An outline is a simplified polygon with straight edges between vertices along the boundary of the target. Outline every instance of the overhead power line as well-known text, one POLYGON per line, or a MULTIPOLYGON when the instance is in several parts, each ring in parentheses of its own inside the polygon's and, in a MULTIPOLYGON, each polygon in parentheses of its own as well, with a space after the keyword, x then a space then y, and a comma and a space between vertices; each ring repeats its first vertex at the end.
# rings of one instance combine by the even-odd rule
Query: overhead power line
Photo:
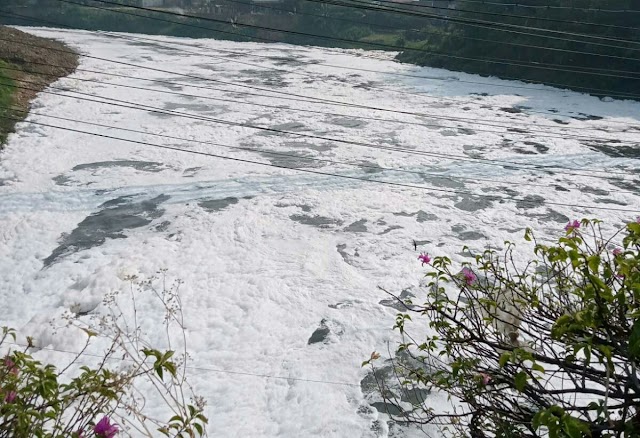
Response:
MULTIPOLYGON (((334 160, 309 156, 304 156, 245 146, 233 146, 207 141, 203 141, 144 131, 85 121, 35 112, 31 112, 30 114, 42 117, 49 118, 105 128, 146 135, 199 144, 226 148, 230 149, 254 152, 261 154, 306 160, 312 162, 321 162, 331 164, 347 165, 361 169, 368 169, 376 171, 383 171, 396 172, 421 176, 422 177, 435 177, 456 180, 478 182, 478 181, 499 184, 508 184, 511 186, 549 187, 549 184, 541 184, 490 179, 474 177, 467 177, 455 175, 444 175, 438 172, 415 171, 411 170, 374 165, 369 165, 365 163, 358 163, 334 160)), ((616 190, 616 193, 635 194, 637 192, 621 190, 616 190)), ((10 109, 17 112, 18 108, 8 107, 0 105, 0 108, 10 109)), ((576 185, 578 191, 582 190, 582 186, 576 185)))
MULTIPOLYGON (((515 43, 505 40, 494 40, 471 37, 464 35, 456 35, 457 39, 476 41, 517 47, 539 49, 547 51, 551 51, 600 57, 623 60, 640 62, 638 58, 627 57, 615 55, 608 53, 597 53, 535 45, 515 43)), ((249 3, 238 0, 223 0, 226 2, 245 5, 263 9, 274 10, 293 13, 297 15, 318 17, 326 20, 339 21, 345 21, 360 25, 366 24, 373 27, 377 27, 388 28, 396 30, 409 30, 398 26, 382 25, 326 15, 321 15, 275 7, 271 5, 258 3, 249 3)), ((636 74, 637 71, 622 70, 592 67, 586 66, 581 66, 581 68, 597 71, 606 71, 620 73, 627 73, 636 74)), ((418 31, 427 35, 436 33, 436 30, 424 29, 419 29, 418 31)), ((547 64, 550 65, 560 65, 558 64, 547 64)), ((405 46, 396 46, 400 48, 405 46)), ((303 0, 313 2, 311 0, 303 0)), ((640 31, 640 27, 636 29, 640 31)), ((395 4, 399 3, 391 2, 395 4)))
MULTIPOLYGON (((205 367, 186 365, 185 368, 189 370, 207 372, 221 373, 233 375, 240 375, 257 377, 269 379, 278 379, 304 382, 354 387, 358 387, 361 385, 345 382, 329 381, 325 380, 311 379, 272 375, 230 370, 220 369, 205 367)), ((89 357, 98 358, 104 360, 106 356, 89 353, 85 351, 79 352, 48 347, 40 347, 41 350, 70 354, 80 357, 84 356, 89 357)), ((24 348, 30 348, 31 346, 14 342, 7 342, 9 344, 24 348)), ((118 357, 118 358, 113 357, 112 360, 122 361, 122 358, 118 357)))
MULTIPOLYGON (((446 175, 436 172, 417 171, 376 165, 369 165, 365 163, 358 163, 328 159, 311 156, 304 156, 268 150, 261 148, 242 146, 233 146, 207 141, 202 141, 163 134, 120 127, 98 123, 85 121, 35 112, 30 112, 31 115, 54 119, 126 132, 128 132, 180 141, 243 151, 255 152, 260 154, 305 160, 305 161, 345 165, 367 170, 396 172, 420 176, 421 177, 435 177, 456 180, 478 182, 488 182, 498 184, 508 184, 511 186, 550 187, 548 184, 541 184, 471 177, 467 177, 454 175, 446 175)), ((0 108, 18 111, 17 108, 0 105, 0 108)), ((616 191, 619 193, 635 194, 635 192, 625 191, 616 191)), ((579 192, 581 186, 577 186, 579 192)), ((466 194, 472 194, 470 191, 466 194)))
MULTIPOLYGON (((347 140, 302 133, 217 119, 210 117, 170 110, 166 110, 148 105, 79 92, 71 91, 80 96, 64 94, 45 90, 41 92, 68 98, 108 105, 163 114, 226 125, 242 127, 304 138, 310 138, 320 140, 376 149, 403 153, 408 155, 425 156, 474 162, 481 164, 501 167, 508 166, 531 170, 539 170, 562 169, 571 170, 571 172, 563 171, 562 174, 599 178, 613 175, 624 176, 629 176, 629 173, 606 170, 601 171, 589 169, 590 173, 574 172, 573 169, 555 165, 535 165, 505 160, 496 160, 441 153, 437 152, 421 151, 347 140), (592 174, 603 174, 599 177, 592 174), (89 97, 96 97, 99 99, 93 99, 89 97)), ((34 91, 40 90, 15 85, 16 88, 25 88, 34 91)), ((69 91, 63 88, 59 90, 69 91)), ((11 85, 1 83, 3 85, 11 85)))
MULTIPOLYGON (((68 80, 93 83, 106 84, 121 88, 135 89, 200 99, 244 104, 290 111, 311 113, 387 122, 392 123, 425 126, 425 123, 414 122, 364 116, 355 116, 347 114, 305 109, 302 109, 250 102, 240 102, 236 100, 207 96, 203 96, 167 90, 161 90, 131 85, 111 83, 92 79, 69 77, 68 80)), ((560 127, 552 125, 540 124, 523 124, 518 125, 528 127, 534 126, 539 129, 528 129, 526 133, 510 132, 506 133, 527 136, 534 132, 538 137, 565 139, 575 139, 585 141, 595 141, 599 140, 608 141, 619 139, 608 138, 590 135, 582 137, 576 134, 565 132, 552 133, 548 130, 540 129, 546 128, 566 130, 593 131, 600 131, 602 128, 578 127, 560 127)), ((471 126, 477 131, 498 134, 505 134, 501 131, 477 128, 477 126, 485 126, 503 128, 508 130, 512 126, 495 123, 490 123, 478 121, 474 119, 452 116, 441 116, 430 113, 404 112, 392 110, 399 114, 401 114, 450 122, 459 122, 471 126)), ((53 74, 48 74, 23 68, 3 67, 7 71, 20 71, 28 73, 53 77, 58 77, 53 74)), ((108 76, 121 77, 129 79, 141 79, 133 76, 123 75, 115 75, 105 72, 92 71, 92 72, 108 76)), ((626 132, 620 131, 607 130, 606 132, 612 134, 626 132)), ((459 126, 443 126, 443 128, 459 128, 459 126)), ((51 64, 43 63, 37 65, 57 66, 51 64)), ((236 93, 232 90, 215 90, 236 93)), ((27 80, 22 80, 26 83, 35 83, 27 80)), ((69 91, 62 88, 52 87, 66 91, 69 91)), ((265 97, 272 97, 274 96, 259 95, 265 97)))
POLYGON ((366 1, 356 0, 305 0, 309 1, 368 10, 385 11, 394 12, 399 14, 417 17, 424 17, 447 22, 451 22, 467 26, 496 30, 502 32, 533 36, 543 38, 566 41, 577 42, 598 46, 631 50, 640 50, 640 49, 633 49, 621 46, 616 46, 606 43, 600 43, 591 41, 577 40, 568 38, 549 35, 544 35, 512 29, 520 29, 536 31, 561 35, 566 35, 578 37, 625 43, 625 44, 640 45, 640 41, 631 40, 558 30, 554 30, 537 27, 512 24, 492 21, 472 19, 467 19, 455 17, 447 17, 440 15, 408 10, 396 7, 394 8, 382 6, 378 6, 366 1))
MULTIPOLYGON (((557 19, 549 17, 535 16, 528 16, 513 14, 463 9, 457 6, 453 8, 431 5, 416 2, 405 4, 399 4, 398 2, 387 0, 374 0, 378 3, 385 4, 391 4, 397 7, 402 6, 416 7, 421 9, 440 10, 444 10, 454 14, 459 12, 482 15, 513 18, 522 19, 526 21, 538 21, 556 23, 577 25, 609 28, 640 31, 638 27, 621 26, 608 24, 570 20, 557 19)), ((489 4, 482 1, 483 5, 489 4)), ((465 4, 466 0, 462 0, 465 4)))
MULTIPOLYGON (((539 206, 540 202, 524 198, 506 196, 471 194, 451 189, 434 188, 411 184, 380 180, 321 171, 303 168, 291 168, 290 166, 267 163, 193 150, 123 138, 114 136, 53 125, 28 120, 24 121, 14 117, 0 115, 0 118, 72 132, 152 147, 221 159, 276 168, 284 169, 296 172, 300 172, 366 182, 397 187, 416 189, 428 192, 437 192, 469 196, 473 198, 488 199, 495 201, 509 201, 539 206)), ((625 208, 572 204, 549 201, 545 200, 542 204, 591 210, 618 211, 627 214, 640 213, 640 209, 636 211, 625 208)))
POLYGON ((509 7, 517 7, 531 9, 560 10, 567 10, 587 12, 614 13, 620 13, 624 14, 629 13, 640 13, 640 9, 636 10, 630 9, 614 9, 592 8, 588 8, 573 6, 563 6, 541 5, 529 5, 518 2, 519 3, 503 3, 481 0, 447 0, 451 3, 469 3, 487 5, 491 5, 509 7))
MULTIPOLYGON (((399 51, 412 51, 431 54, 449 58, 523 67, 554 71, 559 71, 592 76, 608 77, 620 79, 640 80, 640 76, 629 76, 580 70, 567 65, 551 64, 524 61, 516 62, 509 60, 490 58, 477 58, 455 55, 423 49, 401 47, 387 44, 370 42, 362 42, 357 40, 314 34, 237 22, 232 23, 222 20, 185 14, 180 14, 173 12, 137 6, 127 6, 131 8, 185 18, 193 19, 233 26, 272 31, 333 41, 361 44, 399 51)), ((60 2, 72 4, 79 6, 106 10, 113 13, 140 16, 137 14, 132 14, 121 10, 117 10, 79 3, 69 0, 56 0, 60 2)), ((262 37, 254 37, 235 33, 234 35, 254 39, 273 41, 273 39, 262 37)), ((191 27, 205 29, 211 31, 218 31, 209 27, 187 24, 191 27)), ((114 5, 120 4, 106 0, 90 0, 102 3, 114 5)), ((155 17, 143 17, 154 20, 166 21, 176 24, 180 23, 155 17)))
MULTIPOLYGON (((611 93, 610 90, 590 87, 575 86, 561 83, 526 80, 529 82, 537 84, 564 88, 569 87, 587 92, 625 99, 640 99, 640 95, 628 93, 611 93)), ((322 63, 313 63, 313 65, 356 71, 376 73, 395 76, 442 81, 450 81, 446 78, 438 78, 394 72, 387 72, 349 66, 344 66, 322 63)), ((550 92, 556 92, 556 90, 549 90, 517 85, 500 83, 491 84, 484 82, 471 81, 457 79, 456 83, 474 84, 501 88, 520 89, 550 92)), ((41 19, 14 13, 8 13, 0 9, 0 16, 13 16, 37 22, 50 24, 69 29, 76 29, 75 27, 54 21, 41 19)), ((157 44, 166 46, 166 42, 163 44, 157 40, 138 36, 132 37, 110 32, 103 32, 115 38, 135 41, 151 41, 157 44)), ((284 70, 271 67, 267 67, 235 59, 231 60, 206 53, 206 56, 215 59, 223 59, 229 62, 244 64, 275 70, 284 71, 284 70)), ((421 95, 426 93, 392 90, 382 87, 371 86, 370 88, 386 90, 397 93, 421 95)), ((246 56, 246 53, 223 49, 215 49, 218 51, 246 56)), ((188 27, 194 27, 189 24, 169 20, 157 19, 161 21, 166 21, 188 27)), ((29 45, 35 47, 43 47, 33 44, 25 43, 14 40, 7 40, 0 38, 0 40, 10 41, 19 44, 29 45)), ((252 38, 272 42, 283 43, 279 40, 254 37, 252 38)), ((245 35, 206 28, 215 32, 220 32, 237 36, 245 35)), ((521 78, 505 76, 500 76, 504 79, 509 79, 522 82, 521 78)), ((181 42, 172 42, 171 44, 191 47, 195 46, 181 42)), ((254 53, 250 56, 269 59, 268 55, 260 55, 254 53)), ((363 54, 358 56, 379 60, 379 58, 363 54)), ((154 19, 155 18, 136 14, 128 14, 144 18, 154 19)), ((63 52, 76 53, 59 49, 50 49, 63 52)), ((195 53, 183 49, 184 53, 195 53)), ((464 101, 447 99, 459 103, 464 101)), ((478 102, 466 101, 468 103, 476 104, 478 102)), ((294 74, 305 75, 297 72, 290 72, 294 74)), ((247 87, 246 85, 237 84, 235 85, 247 87)), ((202 52, 196 53, 202 56, 202 52)), ((141 65, 140 68, 148 68, 141 65)), ((173 73, 180 76, 180 73, 173 73)))

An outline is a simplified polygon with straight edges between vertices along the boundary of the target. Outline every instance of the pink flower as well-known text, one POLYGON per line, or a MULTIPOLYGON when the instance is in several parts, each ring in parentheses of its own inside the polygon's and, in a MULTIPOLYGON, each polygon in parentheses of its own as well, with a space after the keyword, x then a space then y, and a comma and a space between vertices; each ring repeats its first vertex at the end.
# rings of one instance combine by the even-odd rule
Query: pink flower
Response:
POLYGON ((17 395, 18 394, 14 391, 10 391, 6 396, 4 400, 7 403, 13 403, 17 395))
POLYGON ((491 378, 488 374, 484 373, 480 373, 479 375, 481 378, 482 385, 485 386, 491 382, 491 378))
POLYGON ((640 217, 639 215, 636 219, 636 223, 640 223, 640 217))
POLYGON ((572 220, 574 221, 570 221, 565 227, 565 231, 570 232, 574 231, 575 229, 579 229, 581 225, 579 221, 577 220, 572 220))
POLYGON ((612 252, 614 256, 618 256, 619 255, 623 252, 622 251, 620 248, 615 248, 612 252))
POLYGON ((477 280, 477 276, 468 268, 464 267, 462 270, 462 273, 466 282, 468 286, 472 284, 477 280))
POLYGON ((119 431, 118 425, 111 424, 109 418, 105 415, 94 427, 94 431, 96 435, 100 438, 113 438, 119 431))
POLYGON ((6 367, 11 374, 13 374, 17 376, 19 371, 14 361, 13 361, 8 357, 6 357, 4 362, 6 367))
POLYGON ((422 265, 427 264, 429 264, 431 260, 430 256, 427 254, 426 253, 419 255, 418 258, 422 263, 422 265))

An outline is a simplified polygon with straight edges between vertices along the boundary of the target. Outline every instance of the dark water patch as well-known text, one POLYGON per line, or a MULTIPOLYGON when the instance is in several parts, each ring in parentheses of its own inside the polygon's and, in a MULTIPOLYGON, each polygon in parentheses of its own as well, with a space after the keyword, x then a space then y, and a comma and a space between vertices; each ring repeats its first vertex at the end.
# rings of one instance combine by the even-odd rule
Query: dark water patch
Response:
POLYGON ((591 149, 600 152, 610 157, 617 158, 623 158, 640 159, 640 147, 636 146, 615 145, 593 142, 585 145, 591 149))
POLYGON ((609 183, 619 188, 638 194, 640 194, 640 180, 634 180, 628 181, 630 180, 614 179, 608 179, 609 183))
POLYGON ((166 231, 171 223, 172 222, 166 221, 164 221, 154 227, 156 231, 161 232, 162 232, 166 231))
POLYGON ((441 131, 440 132, 441 135, 446 137, 457 136, 459 135, 458 132, 450 129, 446 129, 441 131))
MULTIPOLYGON (((271 129, 285 131, 299 132, 307 130, 304 124, 297 122, 289 122, 275 125, 268 127, 271 129)), ((282 135, 282 133, 269 131, 261 131, 258 135, 282 135)))
POLYGON ((368 231, 366 225, 365 225, 367 221, 366 219, 362 219, 355 222, 354 222, 345 228, 344 227, 344 231, 351 232, 359 233, 362 232, 366 232, 368 231))
POLYGON ((188 168, 183 171, 183 177, 185 177, 190 178, 195 176, 199 171, 203 169, 203 167, 190 167, 192 168, 188 168))
POLYGON ((308 341, 308 345, 309 345, 326 341, 330 333, 330 328, 326 324, 326 320, 323 319, 320 324, 320 325, 312 334, 308 341))
POLYGON ((611 193, 608 191, 603 189, 587 186, 582 186, 579 190, 583 193, 588 193, 593 194, 599 196, 607 196, 611 193))
POLYGON ((237 204, 239 200, 235 197, 226 197, 228 198, 218 199, 206 200, 198 202, 198 205, 204 209, 208 212, 215 212, 220 211, 226 208, 231 205, 237 204))
POLYGON ((262 152, 261 155, 268 159, 271 164, 276 166, 295 169, 298 168, 318 168, 326 166, 328 162, 319 160, 314 157, 304 154, 296 152, 287 152, 287 155, 278 155, 262 152))
POLYGON ((167 81, 162 80, 164 81, 154 81, 153 84, 157 86, 162 87, 169 89, 173 91, 181 91, 185 88, 181 85, 177 84, 167 81))
POLYGON ((386 299, 380 300, 379 304, 386 307, 392 308, 399 311, 404 311, 408 310, 407 307, 411 308, 414 306, 408 302, 411 298, 415 298, 415 295, 412 293, 410 288, 401 291, 401 292, 397 297, 390 297, 386 299))
POLYGON ((401 401, 409 403, 415 406, 420 405, 425 401, 430 394, 430 390, 423 388, 409 388, 402 392, 401 401))
POLYGON ((516 106, 517 107, 503 107, 498 110, 509 113, 516 114, 522 113, 522 109, 516 106))
POLYGON ((473 135, 477 133, 473 130, 468 128, 458 128, 457 132, 462 135, 473 135))
POLYGON ((64 174, 60 174, 53 178, 52 179, 56 185, 63 186, 67 186, 71 185, 72 181, 72 179, 66 175, 64 174))
POLYGON ((362 128, 366 126, 367 122, 354 118, 340 117, 335 117, 327 120, 327 123, 344 127, 349 128, 362 128))
POLYGON ((433 177, 424 175, 423 177, 424 181, 432 184, 437 187, 451 188, 455 189, 464 188, 465 184, 458 180, 448 177, 433 177))
POLYGON ((95 170, 105 168, 119 168, 126 167, 141 171, 150 172, 159 172, 165 169, 165 167, 162 163, 146 161, 120 160, 116 160, 112 161, 107 161, 79 164, 72 168, 72 171, 91 170, 95 170))
POLYGON ((455 233, 457 238, 464 241, 487 239, 485 235, 480 232, 469 230, 471 231, 466 231, 466 226, 462 224, 457 224, 451 227, 453 233, 455 233))
POLYGON ((362 170, 367 174, 373 174, 380 173, 384 171, 384 168, 380 167, 377 163, 369 161, 364 161, 362 160, 357 163, 360 165, 362 170))
POLYGON ((390 232, 398 229, 402 229, 403 227, 396 225, 389 227, 379 234, 382 235, 386 234, 390 232))
POLYGON ((350 263, 350 256, 346 251, 347 245, 345 244, 338 244, 336 247, 336 248, 338 252, 341 256, 345 262, 350 263))
MULTIPOLYGON (((220 113, 227 110, 227 106, 221 105, 200 104, 196 103, 188 103, 166 102, 162 108, 169 111, 178 110, 187 110, 192 111, 198 113, 220 113)), ((164 116, 164 114, 153 113, 155 114, 164 116)))
POLYGON ((536 195, 528 195, 523 198, 516 201, 516 208, 523 209, 532 209, 537 208, 544 205, 545 200, 542 196, 536 195))
POLYGON ((591 115, 583 113, 579 113, 576 115, 570 116, 574 119, 580 120, 583 121, 596 121, 601 120, 604 118, 600 116, 591 115))
POLYGON ((594 199, 594 202, 604 204, 611 204, 623 206, 627 206, 628 204, 622 201, 618 201, 613 199, 607 198, 598 198, 594 199))
POLYGON ((570 192, 570 189, 568 189, 559 185, 557 185, 553 187, 556 191, 569 192, 570 192))
POLYGON ((520 194, 519 192, 508 187, 500 187, 500 190, 509 196, 512 197, 518 196, 520 194))
POLYGON ((300 148, 304 148, 321 152, 328 152, 336 147, 333 143, 325 142, 320 144, 304 142, 305 141, 290 141, 288 142, 284 142, 282 146, 289 147, 298 149, 300 148))
POLYGON ((463 196, 461 200, 453 205, 458 209, 471 212, 485 209, 490 207, 493 205, 493 201, 498 199, 497 197, 495 198, 491 197, 475 198, 463 196))
POLYGON ((392 214, 396 216, 407 217, 416 217, 416 221, 420 223, 438 220, 438 216, 434 214, 425 212, 421 210, 413 213, 403 212, 399 212, 392 214))
POLYGON ((510 132, 520 133, 524 134, 528 134, 530 132, 524 129, 518 128, 507 128, 507 131, 510 132))
POLYGON ((317 329, 313 332, 311 336, 308 340, 308 345, 320 343, 324 343, 325 344, 330 342, 332 336, 334 337, 341 336, 344 332, 344 327, 339 323, 335 321, 323 318, 320 323, 317 329))
POLYGON ((388 414, 394 416, 400 416, 405 413, 400 407, 396 405, 389 401, 382 401, 378 402, 374 402, 370 404, 374 409, 381 413, 388 414))
POLYGON ((565 125, 569 125, 570 123, 564 120, 560 119, 552 119, 552 121, 558 124, 565 125))
POLYGON ((571 220, 567 216, 552 209, 547 209, 546 213, 538 214, 527 214, 528 217, 536 218, 542 222, 551 222, 565 224, 571 220))
POLYGON ((529 150, 517 147, 516 147, 512 149, 512 150, 517 153, 527 155, 535 155, 536 153, 536 152, 529 150))
POLYGON ((479 232, 473 231, 465 231, 465 232, 458 233, 457 238, 463 241, 467 241, 487 239, 487 237, 483 234, 479 232))
POLYGON ((277 88, 284 88, 290 85, 289 81, 284 80, 283 72, 275 70, 268 70, 246 69, 239 72, 244 76, 249 76, 249 78, 240 81, 247 84, 267 86, 277 88))
POLYGON ((271 56, 267 58, 272 61, 274 65, 281 66, 289 66, 296 67, 303 66, 310 63, 309 61, 302 61, 300 57, 293 57, 275 56, 271 56))
POLYGON ((317 215, 313 216, 298 214, 293 215, 289 216, 290 219, 301 224, 313 226, 319 228, 329 228, 333 226, 339 226, 343 224, 343 221, 323 216, 317 215))
POLYGON ((125 230, 139 228, 149 224, 153 220, 160 217, 165 211, 158 206, 170 198, 166 195, 161 195, 152 199, 139 201, 133 201, 131 196, 118 197, 102 204, 97 212, 92 214, 79 223, 73 231, 62 236, 58 246, 43 262, 45 268, 61 258, 83 250, 87 250, 102 245, 109 239, 126 239, 125 230))
POLYGON ((523 143, 526 145, 534 147, 538 153, 543 154, 547 153, 549 151, 549 147, 539 143, 530 141, 524 141, 523 143))
POLYGON ((377 85, 376 81, 372 81, 370 80, 368 81, 362 82, 354 86, 352 87, 366 90, 370 90, 377 85))

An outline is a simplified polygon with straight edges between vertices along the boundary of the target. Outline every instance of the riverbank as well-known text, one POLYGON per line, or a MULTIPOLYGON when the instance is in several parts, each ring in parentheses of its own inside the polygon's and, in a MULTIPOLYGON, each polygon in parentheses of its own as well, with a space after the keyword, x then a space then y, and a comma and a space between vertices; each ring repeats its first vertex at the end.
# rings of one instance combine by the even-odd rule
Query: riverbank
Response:
POLYGON ((53 40, 37 37, 3 25, 0 29, 0 149, 2 148, 9 134, 13 132, 15 123, 25 117, 28 112, 30 102, 37 94, 59 78, 73 73, 78 64, 78 55, 62 43, 53 40))

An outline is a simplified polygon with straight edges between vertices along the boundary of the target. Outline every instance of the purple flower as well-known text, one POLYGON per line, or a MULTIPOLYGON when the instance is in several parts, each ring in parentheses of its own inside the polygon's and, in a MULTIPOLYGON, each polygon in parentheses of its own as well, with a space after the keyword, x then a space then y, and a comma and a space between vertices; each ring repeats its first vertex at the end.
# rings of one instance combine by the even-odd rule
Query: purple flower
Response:
POLYGON ((94 427, 94 431, 96 435, 100 438, 113 438, 119 431, 118 426, 110 423, 110 419, 105 415, 94 427))
POLYGON ((579 221, 577 220, 572 220, 574 221, 570 221, 565 227, 565 231, 570 232, 574 231, 575 229, 579 229, 581 225, 579 221))
POLYGON ((418 258, 422 263, 422 265, 427 264, 429 264, 431 260, 430 256, 427 254, 426 253, 419 255, 418 258))
POLYGON ((10 391, 6 396, 4 400, 7 403, 13 403, 17 395, 18 394, 14 391, 10 391))
POLYGON ((615 248, 612 252, 613 255, 616 256, 620 255, 622 252, 623 251, 619 248, 615 248))
POLYGON ((636 223, 640 223, 640 217, 639 215, 636 219, 636 223))
POLYGON ((464 267, 462 270, 462 273, 466 282, 468 286, 472 284, 477 280, 477 276, 468 268, 464 267))

